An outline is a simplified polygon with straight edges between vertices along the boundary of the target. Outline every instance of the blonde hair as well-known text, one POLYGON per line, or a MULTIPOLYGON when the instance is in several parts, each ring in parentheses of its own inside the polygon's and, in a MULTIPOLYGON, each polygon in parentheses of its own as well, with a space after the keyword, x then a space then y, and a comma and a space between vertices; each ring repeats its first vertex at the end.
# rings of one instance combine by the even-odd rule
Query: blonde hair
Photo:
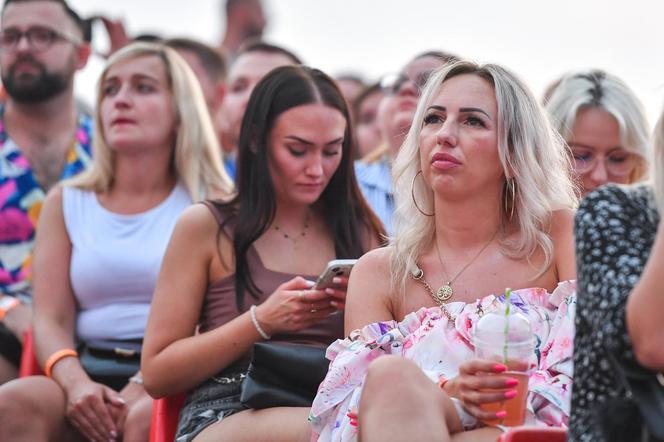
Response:
POLYGON ((403 293, 409 272, 414 271, 419 255, 428 248, 435 233, 435 217, 423 215, 417 207, 414 198, 421 209, 428 213, 433 213, 433 192, 422 179, 414 180, 420 166, 419 149, 419 137, 426 111, 446 80, 459 75, 468 74, 479 76, 494 87, 498 107, 497 148, 506 179, 501 207, 501 220, 498 237, 504 254, 512 257, 529 259, 540 248, 544 254, 544 262, 539 270, 541 275, 553 262, 553 244, 549 235, 551 215, 554 210, 575 208, 577 201, 571 176, 571 167, 563 141, 551 127, 540 105, 521 80, 503 67, 493 64, 479 65, 464 60, 453 64, 444 66, 432 75, 425 88, 418 104, 412 125, 395 161, 393 169, 396 208, 395 213, 395 234, 392 240, 391 270, 393 287, 403 293), (508 242, 505 239, 508 226, 512 222, 518 226, 520 234, 516 240, 508 242), (514 179, 514 200, 507 188, 507 176, 514 179), (514 207, 513 213, 504 206, 514 207))
POLYGON ((222 154, 204 98, 200 85, 186 62, 173 50, 162 45, 144 42, 138 42, 129 45, 112 55, 109 59, 100 77, 98 85, 95 121, 95 130, 92 144, 94 161, 87 171, 69 180, 64 184, 97 192, 106 192, 112 187, 115 173, 115 154, 104 138, 100 107, 104 95, 102 89, 109 69, 120 62, 146 56, 157 56, 163 61, 165 68, 178 124, 177 133, 173 153, 173 168, 179 181, 184 185, 193 201, 200 201, 210 194, 217 192, 227 196, 232 192, 233 184, 222 163, 222 154))
POLYGON ((651 156, 651 178, 657 209, 661 216, 664 216, 664 111, 660 116, 654 129, 651 156))
POLYGON ((553 88, 545 106, 550 116, 553 125, 565 140, 569 139, 579 111, 583 109, 596 107, 604 110, 616 119, 619 127, 621 142, 624 149, 636 155, 638 160, 635 168, 629 178, 631 184, 647 177, 649 152, 649 144, 648 123, 643 105, 629 87, 622 80, 615 76, 600 70, 591 70, 564 75, 553 88))

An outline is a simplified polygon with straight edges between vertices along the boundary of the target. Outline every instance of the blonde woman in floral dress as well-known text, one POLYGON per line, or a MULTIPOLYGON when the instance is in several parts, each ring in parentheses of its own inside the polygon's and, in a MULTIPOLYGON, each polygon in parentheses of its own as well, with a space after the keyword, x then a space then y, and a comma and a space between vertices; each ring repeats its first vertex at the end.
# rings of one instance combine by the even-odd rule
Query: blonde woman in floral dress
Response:
POLYGON ((483 425, 482 421, 504 417, 504 411, 488 413, 478 405, 514 397, 517 380, 500 374, 506 368, 490 361, 475 359, 471 338, 478 318, 505 303, 504 288, 513 287, 512 306, 529 317, 537 339, 536 355, 538 363, 529 380, 527 423, 563 426, 567 424, 572 378, 572 351, 575 267, 572 222, 576 200, 562 141, 555 135, 536 100, 519 79, 500 66, 460 62, 443 68, 431 77, 419 102, 414 122, 394 166, 397 209, 395 236, 390 246, 364 255, 354 269, 349 283, 345 324, 347 339, 335 342, 327 349, 331 364, 309 414, 315 437, 322 441, 451 440, 494 441, 502 429, 483 425), (447 296, 438 297, 439 287, 447 296))

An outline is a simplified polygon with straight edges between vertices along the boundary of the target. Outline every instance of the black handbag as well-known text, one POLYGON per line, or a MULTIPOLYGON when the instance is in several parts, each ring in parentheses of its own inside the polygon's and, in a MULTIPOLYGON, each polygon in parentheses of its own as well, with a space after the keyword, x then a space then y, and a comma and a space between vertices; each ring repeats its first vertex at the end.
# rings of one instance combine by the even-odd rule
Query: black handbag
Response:
POLYGON ((282 406, 299 407, 310 407, 320 384, 327 373, 329 362, 325 357, 325 349, 305 345, 266 343, 255 343, 252 358, 247 374, 243 382, 241 394, 241 403, 249 408, 258 409, 282 406))
POLYGON ((121 341, 97 341, 79 344, 78 354, 80 362, 84 370, 93 381, 101 383, 119 391, 127 384, 129 378, 140 370, 140 364, 142 340, 125 340, 121 341))
POLYGON ((664 374, 655 372, 645 368, 640 365, 635 361, 618 360, 612 352, 607 351, 608 357, 617 373, 619 378, 627 390, 631 393, 633 401, 638 407, 642 420, 651 436, 659 440, 664 440, 664 374))

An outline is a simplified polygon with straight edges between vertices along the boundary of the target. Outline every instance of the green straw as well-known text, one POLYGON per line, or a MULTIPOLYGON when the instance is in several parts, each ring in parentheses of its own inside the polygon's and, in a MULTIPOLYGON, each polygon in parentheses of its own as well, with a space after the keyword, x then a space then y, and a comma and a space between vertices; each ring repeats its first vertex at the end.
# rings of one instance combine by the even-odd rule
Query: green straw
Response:
POLYGON ((508 361, 508 344, 509 322, 510 309, 511 305, 510 298, 512 292, 511 288, 506 288, 505 293, 505 301, 506 305, 505 312, 506 318, 504 332, 503 359, 503 363, 506 365, 508 361))

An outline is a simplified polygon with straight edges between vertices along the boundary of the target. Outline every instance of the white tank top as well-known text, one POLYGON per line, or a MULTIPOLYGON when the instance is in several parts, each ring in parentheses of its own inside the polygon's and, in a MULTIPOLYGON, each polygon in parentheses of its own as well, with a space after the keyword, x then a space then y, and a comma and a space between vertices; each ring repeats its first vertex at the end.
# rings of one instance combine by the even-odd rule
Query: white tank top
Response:
POLYGON ((179 183, 167 198, 154 208, 139 214, 123 215, 111 212, 100 205, 94 192, 65 186, 63 190, 63 208, 65 225, 72 244, 72 252, 70 264, 70 281, 78 306, 76 337, 83 342, 108 339, 135 339, 143 337, 150 305, 164 253, 177 220, 183 211, 192 201, 185 188, 179 183))

